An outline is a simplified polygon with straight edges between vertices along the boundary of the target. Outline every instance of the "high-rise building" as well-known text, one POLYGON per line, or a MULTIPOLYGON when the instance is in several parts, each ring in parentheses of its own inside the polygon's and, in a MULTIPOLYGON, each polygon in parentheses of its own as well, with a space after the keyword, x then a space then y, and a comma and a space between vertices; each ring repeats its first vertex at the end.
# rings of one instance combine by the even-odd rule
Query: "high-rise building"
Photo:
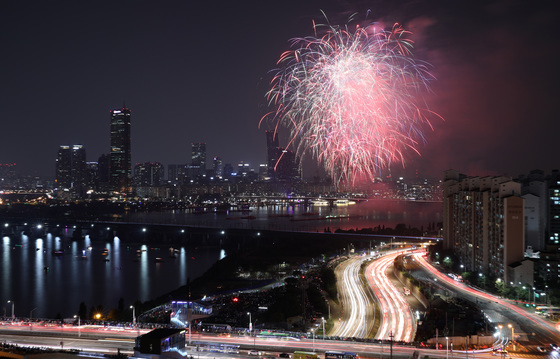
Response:
POLYGON ((299 159, 294 152, 279 146, 278 134, 272 131, 265 131, 267 146, 267 158, 268 176, 270 180, 293 181, 298 181, 301 177, 299 165, 299 159))
POLYGON ((259 166, 259 171, 258 176, 259 180, 264 181, 262 180, 267 180, 269 179, 268 174, 268 165, 265 163, 261 163, 259 166))
POLYGON ((548 208, 547 212, 548 218, 548 223, 547 227, 548 237, 547 244, 560 245, 560 172, 557 170, 553 170, 549 180, 548 191, 548 208))
POLYGON ((227 162, 224 166, 224 168, 223 175, 225 179, 230 179, 234 173, 232 164, 228 163, 227 162))
POLYGON ((191 166, 190 164, 191 171, 191 177, 195 178, 206 174, 206 143, 191 143, 191 166))
POLYGON ((541 251, 546 249, 546 233, 547 215, 546 211, 547 207, 547 182, 545 178, 544 171, 540 170, 533 170, 527 175, 520 176, 519 181, 521 184, 521 192, 524 199, 525 223, 525 239, 526 247, 531 247, 533 251, 541 251))
POLYGON ((71 192, 74 196, 81 197, 85 196, 86 184, 86 153, 85 148, 81 145, 73 145, 72 147, 65 145, 60 146, 57 154, 56 165, 55 188, 57 188, 59 192, 62 191, 71 192))
POLYGON ((474 271, 510 282, 510 266, 523 260, 525 247, 524 236, 524 201, 521 195, 521 185, 507 177, 468 177, 453 170, 445 171, 444 192, 444 238, 443 247, 451 250, 457 255, 465 271, 474 271))
POLYGON ((216 155, 213 159, 213 165, 214 175, 215 177, 220 179, 223 178, 223 164, 221 158, 217 156, 216 155))
POLYGON ((81 145, 72 145, 72 159, 71 170, 72 188, 74 193, 79 197, 85 196, 86 190, 87 173, 86 160, 86 153, 85 148, 81 145))
POLYGON ((106 154, 102 154, 98 159, 98 165, 99 187, 98 189, 106 190, 108 188, 109 184, 109 177, 110 170, 109 172, 110 162, 110 155, 106 154))
POLYGON ((267 154, 268 176, 272 179, 276 178, 275 174, 275 170, 278 160, 282 153, 282 149, 279 146, 279 140, 278 136, 275 132, 271 131, 265 131, 267 147, 267 154))
POLYGON ((109 173, 109 181, 111 189, 122 193, 130 194, 132 189, 131 187, 132 179, 131 150, 131 111, 123 107, 121 110, 111 110, 110 135, 110 145, 111 147, 109 173))
POLYGON ((135 186, 158 186, 163 185, 164 169, 163 165, 158 162, 145 162, 136 164, 134 170, 134 182, 135 186))
POLYGON ((237 166, 237 177, 239 178, 243 178, 247 177, 250 171, 250 167, 249 163, 245 163, 242 161, 239 162, 237 166))
POLYGON ((0 189, 15 188, 17 180, 16 163, 6 163, 4 164, 0 164, 0 189))
POLYGON ((55 180, 55 188, 59 190, 59 191, 70 190, 72 183, 71 173, 72 169, 71 165, 72 163, 72 153, 69 145, 65 145, 60 146, 57 154, 55 171, 56 169, 55 180))
POLYGON ((86 162, 86 191, 93 190, 98 190, 99 188, 99 182, 100 175, 99 166, 98 162, 86 162))
POLYGON ((167 177, 168 183, 172 184, 176 184, 178 183, 177 166, 176 164, 168 164, 168 175, 167 177))
POLYGON ((300 172, 298 164, 298 159, 294 152, 286 149, 281 149, 281 154, 278 159, 276 167, 276 179, 286 181, 292 182, 300 180, 300 172))

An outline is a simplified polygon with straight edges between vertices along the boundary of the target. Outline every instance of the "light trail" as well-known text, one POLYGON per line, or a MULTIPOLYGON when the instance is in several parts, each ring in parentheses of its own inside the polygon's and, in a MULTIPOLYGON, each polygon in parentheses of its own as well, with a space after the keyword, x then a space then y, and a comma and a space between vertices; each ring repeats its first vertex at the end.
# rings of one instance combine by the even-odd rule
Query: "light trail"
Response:
POLYGON ((393 334, 393 340, 408 342, 412 341, 415 330, 415 322, 409 306, 407 302, 403 297, 399 288, 395 287, 387 275, 389 268, 396 258, 403 253, 400 251, 385 255, 385 256, 371 263, 366 269, 366 278, 379 302, 380 312, 382 313, 379 327, 375 339, 390 339, 390 335, 393 334))
POLYGON ((467 293, 478 298, 493 301, 522 316, 544 330, 557 337, 559 333, 558 328, 544 319, 530 313, 514 305, 509 302, 498 297, 472 288, 461 282, 456 281, 438 270, 427 261, 424 255, 417 253, 414 256, 415 261, 425 268, 428 271, 438 280, 446 283, 456 289, 467 293))
POLYGON ((373 303, 365 290, 361 280, 360 271, 362 263, 372 257, 370 256, 363 256, 353 258, 345 262, 342 275, 342 280, 337 281, 340 283, 339 289, 342 297, 342 303, 345 310, 339 324, 330 335, 333 336, 359 338, 367 338, 373 323, 371 319, 373 303))

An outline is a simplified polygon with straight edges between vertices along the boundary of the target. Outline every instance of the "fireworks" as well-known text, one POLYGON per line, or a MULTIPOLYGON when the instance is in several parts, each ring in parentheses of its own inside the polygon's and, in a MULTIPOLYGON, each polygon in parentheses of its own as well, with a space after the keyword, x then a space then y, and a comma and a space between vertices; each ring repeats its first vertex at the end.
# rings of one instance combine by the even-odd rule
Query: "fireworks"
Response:
POLYGON ((424 141, 422 129, 430 125, 427 116, 430 112, 426 108, 421 93, 429 89, 428 83, 432 78, 425 63, 415 60, 412 54, 413 42, 407 37, 411 34, 396 24, 389 31, 372 24, 365 27, 358 27, 353 31, 349 31, 348 27, 328 26, 324 36, 292 39, 292 50, 282 54, 278 62, 279 67, 272 81, 267 97, 275 111, 262 118, 271 119, 276 128, 283 126, 290 130, 289 148, 293 148, 299 157, 310 154, 322 164, 337 184, 341 182, 352 183, 362 177, 372 178, 391 163, 400 162, 404 165, 405 153, 411 150, 417 152, 418 141, 424 141))

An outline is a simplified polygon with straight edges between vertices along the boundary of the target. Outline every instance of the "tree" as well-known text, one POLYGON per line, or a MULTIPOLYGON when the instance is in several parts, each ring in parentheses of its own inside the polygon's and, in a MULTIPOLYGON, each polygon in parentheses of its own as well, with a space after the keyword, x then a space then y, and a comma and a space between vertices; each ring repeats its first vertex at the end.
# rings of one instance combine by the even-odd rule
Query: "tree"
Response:
POLYGON ((87 307, 85 303, 86 302, 81 302, 79 306, 78 315, 81 318, 86 319, 87 317, 87 307))
POLYGON ((495 283, 495 287, 499 294, 503 297, 505 296, 507 289, 506 283, 502 280, 499 278, 498 278, 495 283))

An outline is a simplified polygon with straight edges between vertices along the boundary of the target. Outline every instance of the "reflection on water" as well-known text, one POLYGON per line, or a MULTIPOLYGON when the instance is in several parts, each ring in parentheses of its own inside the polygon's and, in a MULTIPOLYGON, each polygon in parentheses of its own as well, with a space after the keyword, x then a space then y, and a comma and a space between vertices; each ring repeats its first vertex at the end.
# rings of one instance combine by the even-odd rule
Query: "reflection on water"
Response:
POLYGON ((59 314, 66 318, 76 314, 82 301, 89 307, 102 305, 108 315, 110 309, 117 308, 119 299, 123 298, 126 307, 138 300, 144 301, 153 299, 186 284, 188 278, 195 279, 201 275, 225 253, 218 248, 193 248, 179 247, 172 251, 167 247, 153 247, 122 243, 118 237, 106 242, 99 241, 94 243, 87 237, 80 241, 72 241, 68 238, 53 237, 50 233, 43 238, 30 238, 25 235, 10 237, 3 237, 0 253, 1 262, 0 285, 0 315, 11 315, 11 304, 6 304, 8 300, 15 302, 15 316, 28 317, 33 309, 33 317, 48 317, 53 318, 59 314))
POLYGON ((379 225, 394 228, 397 224, 402 223, 418 228, 442 221, 442 202, 425 202, 378 200, 374 200, 349 205, 339 206, 287 205, 281 206, 253 207, 248 211, 206 212, 193 214, 186 210, 181 210, 162 212, 137 212, 129 214, 125 221, 144 223, 169 223, 202 227, 217 228, 229 228, 292 231, 303 231, 320 232, 327 228, 335 230, 340 229, 372 228, 379 225))

